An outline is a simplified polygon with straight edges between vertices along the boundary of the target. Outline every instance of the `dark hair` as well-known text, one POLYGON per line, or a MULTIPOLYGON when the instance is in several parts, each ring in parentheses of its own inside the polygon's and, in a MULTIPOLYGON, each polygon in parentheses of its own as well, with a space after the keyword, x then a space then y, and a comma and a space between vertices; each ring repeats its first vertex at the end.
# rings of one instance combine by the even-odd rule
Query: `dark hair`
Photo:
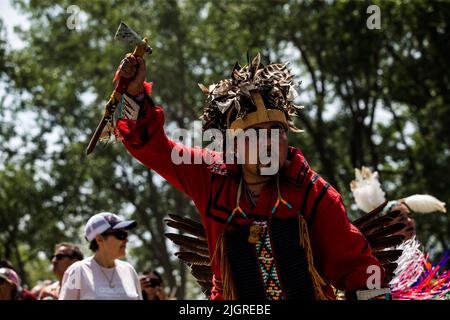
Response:
POLYGON ((73 259, 79 260, 83 260, 84 257, 79 247, 72 243, 64 242, 63 243, 59 243, 55 245, 55 252, 58 248, 63 247, 63 246, 68 248, 68 253, 72 258, 73 259))
MULTIPOLYGON (((99 247, 99 246, 95 238, 89 243, 89 249, 94 252, 98 251, 99 247)), ((100 235, 104 237, 106 236, 108 231, 110 231, 110 229, 107 230, 100 234, 100 235)))
POLYGON ((95 238, 90 242, 89 247, 89 249, 94 252, 96 252, 99 248, 99 246, 95 238))

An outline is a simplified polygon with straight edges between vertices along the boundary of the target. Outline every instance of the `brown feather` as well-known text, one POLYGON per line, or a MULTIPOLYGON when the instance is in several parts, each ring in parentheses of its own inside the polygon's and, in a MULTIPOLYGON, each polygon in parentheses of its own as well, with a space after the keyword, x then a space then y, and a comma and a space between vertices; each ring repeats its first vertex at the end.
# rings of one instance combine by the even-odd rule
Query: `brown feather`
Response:
POLYGON ((392 275, 397 267, 399 265, 396 263, 384 263, 386 264, 382 264, 382 266, 384 270, 387 275, 392 275))
POLYGON ((367 239, 369 240, 383 238, 388 236, 391 235, 397 234, 406 228, 406 225, 402 223, 394 223, 396 224, 386 226, 377 230, 374 230, 370 233, 365 234, 367 239))
POLYGON ((199 237, 207 239, 206 238, 206 236, 204 228, 202 224, 202 223, 186 217, 182 217, 178 215, 174 214, 169 214, 169 216, 172 220, 182 224, 187 225, 193 228, 193 230, 197 230, 194 232, 196 233, 189 231, 188 232, 199 237))
POLYGON ((209 266, 210 264, 210 259, 205 257, 203 257, 195 253, 191 252, 178 252, 174 254, 181 260, 188 264, 192 265, 196 265, 209 266))
POLYGON ((211 295, 212 283, 211 281, 200 281, 198 280, 197 282, 200 286, 202 290, 202 291, 208 298, 211 295))
POLYGON ((395 235, 400 236, 405 240, 410 239, 415 233, 414 221, 409 217, 407 211, 394 210, 381 217, 375 219, 362 226, 360 230, 369 241, 370 242, 386 237, 390 235, 395 235))
POLYGON ((176 244, 182 246, 194 246, 200 249, 204 250, 208 250, 208 247, 207 242, 194 237, 183 235, 172 233, 165 233, 165 236, 175 243, 176 244))
POLYGON ((213 273, 211 267, 212 266, 197 265, 193 265, 191 269, 191 272, 192 274, 197 280, 202 281, 212 281, 213 273))
POLYGON ((375 218, 384 208, 388 202, 389 201, 386 201, 380 205, 376 208, 370 212, 364 215, 357 219, 353 222, 351 223, 354 225, 358 228, 361 229, 362 225, 363 225, 375 218))
POLYGON ((371 241, 368 240, 369 244, 370 245, 372 249, 376 250, 393 247, 402 243, 405 238, 404 236, 400 235, 393 235, 395 236, 390 236, 383 238, 379 239, 375 239, 371 241))
POLYGON ((376 218, 371 221, 370 221, 359 228, 361 232, 363 232, 365 235, 373 232, 376 230, 381 229, 392 221, 392 219, 385 215, 380 217, 376 218))
POLYGON ((407 215, 406 214, 402 214, 400 211, 396 210, 397 211, 391 211, 384 215, 374 219, 360 226, 360 230, 364 233, 367 233, 372 231, 373 230, 383 228, 387 226, 388 225, 396 223, 405 223, 407 219, 407 215))
POLYGON ((387 250, 383 251, 374 251, 373 254, 380 262, 381 263, 391 262, 395 262, 401 255, 403 252, 403 250, 387 250))
POLYGON ((211 293, 213 272, 212 272, 205 230, 202 224, 192 219, 174 214, 169 214, 169 218, 164 219, 167 225, 168 226, 189 234, 194 236, 194 237, 186 235, 173 233, 166 233, 165 236, 173 242, 181 247, 182 252, 174 253, 181 261, 189 266, 192 274, 196 279, 204 294, 209 297, 211 293))
POLYGON ((202 229, 198 229, 196 226, 189 224, 172 220, 167 218, 168 219, 164 219, 164 221, 167 225, 168 226, 187 233, 197 236, 197 237, 205 240, 204 234, 204 230, 202 229))
POLYGON ((186 242, 182 245, 180 245, 180 250, 184 251, 185 252, 192 252, 197 254, 203 257, 208 258, 209 258, 209 251, 202 248, 197 247, 194 245, 188 242, 186 242))
POLYGON ((191 218, 181 216, 173 213, 169 213, 168 216, 172 219, 178 221, 187 223, 191 223, 199 226, 203 228, 203 225, 199 221, 191 219, 191 218))

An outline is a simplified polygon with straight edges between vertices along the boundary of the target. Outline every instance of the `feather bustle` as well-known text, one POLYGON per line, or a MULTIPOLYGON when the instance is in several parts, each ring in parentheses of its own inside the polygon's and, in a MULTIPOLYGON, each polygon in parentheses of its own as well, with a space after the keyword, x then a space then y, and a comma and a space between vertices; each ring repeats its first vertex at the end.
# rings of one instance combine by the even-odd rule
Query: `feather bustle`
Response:
POLYGON ((210 265, 210 259, 197 254, 193 252, 189 252, 187 251, 185 252, 176 252, 175 255, 181 260, 187 263, 188 264, 195 265, 206 266, 210 265))
POLYGON ((208 250, 208 247, 206 242, 194 237, 179 234, 171 233, 165 233, 165 236, 175 243, 181 246, 188 245, 197 247, 201 249, 208 250))

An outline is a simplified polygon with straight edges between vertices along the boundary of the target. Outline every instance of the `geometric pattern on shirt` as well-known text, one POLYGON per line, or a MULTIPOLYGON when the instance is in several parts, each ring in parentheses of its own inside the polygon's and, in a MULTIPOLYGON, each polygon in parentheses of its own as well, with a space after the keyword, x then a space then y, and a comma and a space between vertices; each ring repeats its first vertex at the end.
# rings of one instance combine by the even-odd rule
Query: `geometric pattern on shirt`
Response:
POLYGON ((258 258, 258 264, 262 275, 265 292, 268 300, 284 300, 284 296, 282 291, 278 273, 277 270, 276 263, 273 257, 273 251, 271 245, 269 232, 267 232, 267 221, 255 221, 254 224, 259 225, 262 229, 262 237, 260 237, 256 243, 256 250, 258 258))

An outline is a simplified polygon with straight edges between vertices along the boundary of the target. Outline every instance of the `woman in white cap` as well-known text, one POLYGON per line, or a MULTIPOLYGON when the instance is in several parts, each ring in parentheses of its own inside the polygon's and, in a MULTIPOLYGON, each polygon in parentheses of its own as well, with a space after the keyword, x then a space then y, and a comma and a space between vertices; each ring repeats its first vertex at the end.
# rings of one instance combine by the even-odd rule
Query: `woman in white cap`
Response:
POLYGON ((118 260, 126 255, 126 248, 128 232, 136 226, 136 222, 132 220, 124 220, 115 214, 104 212, 92 216, 88 221, 85 227, 85 237, 90 243, 89 248, 94 252, 93 256, 77 262, 73 264, 68 268, 63 277, 61 290, 59 300, 81 300, 92 299, 115 300, 141 300, 142 296, 138 276, 132 265, 124 261, 118 260))

